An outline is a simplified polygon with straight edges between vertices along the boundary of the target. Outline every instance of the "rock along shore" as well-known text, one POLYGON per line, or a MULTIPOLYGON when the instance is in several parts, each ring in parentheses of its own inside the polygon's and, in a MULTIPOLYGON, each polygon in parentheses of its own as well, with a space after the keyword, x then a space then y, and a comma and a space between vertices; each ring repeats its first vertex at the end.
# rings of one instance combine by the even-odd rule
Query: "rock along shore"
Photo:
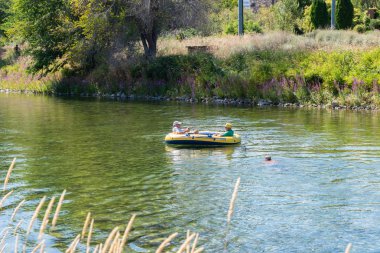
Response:
MULTIPOLYGON (((276 103, 266 99, 229 98, 211 97, 207 97, 198 99, 185 96, 172 97, 164 96, 135 95, 128 95, 123 92, 116 93, 97 93, 93 94, 85 93, 78 94, 62 93, 50 93, 46 95, 61 97, 70 97, 93 98, 100 98, 117 100, 122 101, 134 100, 147 101, 175 101, 184 103, 199 104, 224 105, 237 106, 244 106, 251 107, 255 106, 260 107, 276 107, 299 108, 311 108, 328 109, 339 110, 370 111, 377 111, 380 109, 374 105, 346 106, 339 105, 338 103, 334 102, 328 105, 320 104, 319 105, 310 103, 305 104, 295 103, 276 103)), ((8 94, 12 93, 17 94, 23 94, 44 95, 43 93, 31 91, 22 91, 6 89, 0 89, 0 93, 4 93, 8 94)))

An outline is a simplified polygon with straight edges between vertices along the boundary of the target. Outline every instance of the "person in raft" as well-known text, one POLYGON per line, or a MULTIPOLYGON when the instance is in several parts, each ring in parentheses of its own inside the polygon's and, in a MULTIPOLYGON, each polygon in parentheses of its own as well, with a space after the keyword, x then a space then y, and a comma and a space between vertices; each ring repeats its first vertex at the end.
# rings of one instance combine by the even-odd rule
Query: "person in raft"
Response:
POLYGON ((232 137, 234 135, 234 131, 232 129, 232 124, 230 123, 226 123, 225 126, 225 130, 227 131, 222 134, 216 134, 216 136, 227 137, 232 137))
POLYGON ((182 123, 178 121, 174 121, 173 124, 172 132, 175 134, 184 134, 190 132, 190 129, 188 128, 181 128, 181 125, 182 123))

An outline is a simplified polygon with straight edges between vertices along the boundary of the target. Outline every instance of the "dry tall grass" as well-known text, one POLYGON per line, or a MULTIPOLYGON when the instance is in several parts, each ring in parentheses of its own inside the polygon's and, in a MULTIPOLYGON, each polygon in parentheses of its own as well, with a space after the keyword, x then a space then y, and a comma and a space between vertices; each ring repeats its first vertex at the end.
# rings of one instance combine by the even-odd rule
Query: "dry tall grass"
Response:
POLYGON ((64 190, 61 195, 55 212, 52 223, 52 228, 53 230, 56 225, 58 218, 61 207, 63 203, 64 198, 66 191, 67 190, 64 190))
POLYGON ((349 243, 346 248, 345 251, 345 253, 350 253, 352 247, 352 243, 349 243))
POLYGON ((13 190, 9 192, 5 195, 3 197, 0 201, 0 208, 2 208, 3 204, 8 197, 13 193, 13 190))
POLYGON ((10 176, 15 164, 16 160, 16 158, 14 158, 8 170, 6 177, 5 177, 3 190, 5 191, 6 189, 7 184, 9 180, 10 176))
POLYGON ((89 211, 86 217, 86 218, 82 231, 81 235, 81 239, 84 239, 86 231, 87 231, 87 228, 89 224, 91 218, 91 214, 89 211))
MULTIPOLYGON (((23 221, 21 219, 14 228, 13 233, 9 232, 13 225, 12 219, 15 218, 15 214, 25 201, 24 199, 15 209, 12 215, 8 226, 0 232, 0 252, 30 252, 34 253, 37 252, 44 253, 49 251, 45 243, 44 232, 49 223, 49 216, 53 207, 56 196, 52 196, 45 211, 45 214, 41 223, 38 237, 34 236, 34 241, 28 243, 28 238, 29 234, 35 232, 33 225, 47 198, 45 195, 40 201, 33 214, 26 232, 23 230, 19 233, 18 228, 23 221), (22 251, 19 250, 21 245, 22 251)), ((118 226, 113 229, 105 241, 91 246, 91 239, 94 227, 94 219, 91 219, 91 213, 88 213, 86 217, 82 231, 75 237, 65 251, 66 253, 83 252, 89 253, 92 249, 92 253, 120 253, 125 252, 124 249, 129 234, 132 230, 132 226, 137 215, 132 215, 122 235, 118 226), (89 229, 86 237, 88 226, 89 224, 89 229), (82 243, 81 247, 78 246, 82 243)), ((186 238, 178 247, 177 253, 200 253, 204 251, 204 247, 198 247, 199 234, 188 231, 186 238)), ((230 224, 240 183, 240 178, 237 179, 232 196, 228 213, 227 223, 230 224)), ((178 236, 178 233, 174 233, 161 243, 155 252, 162 253, 174 238, 178 236)), ((58 213, 63 203, 63 198, 65 191, 61 195, 61 197, 58 202, 54 218, 58 217, 58 213)), ((345 251, 346 253, 350 252, 352 245, 350 242, 345 251)), ((10 195, 11 191, 6 195, 10 195)))
POLYGON ((49 220, 49 216, 51 212, 55 199, 55 197, 52 197, 45 212, 44 218, 43 218, 40 229, 38 238, 39 240, 42 239, 44 232, 45 229, 48 224, 49 220))
POLYGON ((172 241, 176 236, 177 238, 178 233, 174 233, 172 234, 162 242, 156 251, 156 253, 161 253, 165 247, 166 247, 168 243, 172 241))
POLYGON ((89 253, 90 251, 90 245, 92 236, 94 221, 94 219, 91 220, 91 221, 89 230, 86 244, 86 253, 89 253))
POLYGON ((25 202, 25 199, 21 201, 16 207, 13 212, 11 218, 11 220, 12 222, 17 212, 20 208, 25 202))
POLYGON ((234 210, 235 202, 237 198, 237 195, 240 184, 240 177, 239 177, 236 182, 232 196, 230 201, 230 205, 227 216, 227 223, 228 225, 231 221, 234 210))
MULTIPOLYGON (((19 220, 14 227, 17 212, 23 205, 26 201, 25 199, 20 202, 13 211, 9 220, 9 224, 0 234, 0 252, 37 252, 44 253, 49 251, 45 242, 45 234, 49 225, 49 218, 54 206, 56 197, 54 196, 51 198, 45 210, 43 218, 40 222, 39 229, 35 229, 34 223, 38 222, 38 216, 48 198, 45 195, 39 202, 30 220, 26 231, 19 229, 20 225, 25 221, 19 220), (30 234, 36 235, 32 237, 28 243, 28 238, 30 234), (9 232, 14 225, 13 233, 9 232)), ((91 241, 95 223, 89 211, 86 217, 82 231, 75 237, 65 251, 67 253, 81 252, 114 253, 120 253, 125 252, 125 246, 127 242, 129 234, 131 233, 133 224, 136 218, 135 214, 132 215, 124 231, 121 231, 119 226, 115 227, 108 236, 105 241, 97 244, 91 241)), ((178 245, 178 252, 181 253, 186 250, 189 253, 199 253, 203 251, 203 247, 197 247, 199 234, 193 233, 185 238, 182 244, 178 245), (191 252, 189 246, 192 245, 191 252)), ((50 227, 50 232, 56 224, 62 206, 66 190, 64 190, 61 195, 57 205, 55 213, 53 215, 53 221, 50 227)), ((156 252, 161 252, 177 234, 171 236, 162 243, 158 248, 156 252)), ((1 206, 14 191, 12 190, 3 196, 0 202, 1 206)), ((4 184, 4 190, 10 175, 11 168, 7 174, 4 184)), ((14 166, 15 160, 13 160, 11 167, 14 166)))
POLYGON ((159 55, 173 55, 178 54, 182 55, 187 54, 187 46, 208 46, 213 54, 222 58, 226 58, 238 52, 261 50, 323 50, 327 51, 338 50, 365 50, 380 46, 380 32, 374 32, 362 34, 353 31, 323 30, 318 30, 304 36, 298 36, 290 33, 278 31, 261 34, 257 34, 241 36, 232 36, 234 35, 224 36, 194 37, 181 41, 174 38, 162 38, 158 40, 159 55))

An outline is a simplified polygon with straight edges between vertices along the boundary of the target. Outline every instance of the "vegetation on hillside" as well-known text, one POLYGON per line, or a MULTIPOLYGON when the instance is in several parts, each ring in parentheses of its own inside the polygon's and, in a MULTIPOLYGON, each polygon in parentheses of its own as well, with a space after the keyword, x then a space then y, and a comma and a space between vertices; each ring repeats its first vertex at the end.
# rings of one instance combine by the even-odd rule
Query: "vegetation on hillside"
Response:
MULTIPOLYGON (((374 92, 380 75, 377 65, 379 33, 373 30, 380 29, 380 20, 377 9, 380 4, 378 0, 364 1, 338 0, 336 20, 338 28, 352 29, 357 32, 321 31, 315 29, 329 27, 332 1, 316 0, 281 0, 269 7, 261 7, 257 13, 245 9, 245 24, 247 37, 230 36, 237 34, 237 0, 213 1, 209 0, 165 1, 163 5, 157 0, 144 1, 126 0, 42 0, 37 2, 30 0, 0 0, 0 35, 5 46, 1 54, 0 71, 0 88, 55 93, 106 93, 121 92, 128 94, 204 97, 209 96, 240 98, 266 98, 280 102, 300 102, 311 101, 312 91, 318 86, 322 91, 331 93, 331 98, 311 102, 324 103, 337 99, 340 93, 353 90, 357 86, 363 87, 363 92, 374 92), (187 56, 187 46, 203 46, 206 52, 187 56), (368 16, 369 8, 373 15, 368 16)), ((376 104, 373 99, 366 99, 365 103, 376 104)))

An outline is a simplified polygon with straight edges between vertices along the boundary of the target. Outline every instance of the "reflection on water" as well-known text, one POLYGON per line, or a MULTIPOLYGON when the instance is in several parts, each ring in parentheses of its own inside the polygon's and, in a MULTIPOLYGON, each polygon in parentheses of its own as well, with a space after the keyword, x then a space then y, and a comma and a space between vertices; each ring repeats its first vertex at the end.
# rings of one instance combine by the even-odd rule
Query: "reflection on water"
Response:
MULTIPOLYGON (((223 252, 227 211, 235 180, 241 176, 241 185, 229 234, 228 252, 342 252, 349 241, 354 244, 353 252, 378 252, 380 231, 380 170, 380 158, 379 113, 360 112, 242 108, 183 105, 168 103, 157 104, 153 103, 71 100, 56 98, 0 94, 0 167, 7 168, 14 156, 19 159, 8 186, 16 191, 3 209, 4 214, 9 213, 25 196, 27 201, 23 210, 18 214, 17 219, 29 219, 40 197, 60 194, 65 188, 68 192, 57 231, 47 240, 52 252, 62 250, 81 229, 87 212, 92 211, 95 219, 95 240, 103 239, 114 226, 127 223, 132 213, 137 213, 135 229, 131 235, 130 252, 141 252, 151 250, 173 231, 184 234, 187 229, 201 233, 201 242, 211 252, 223 252), (235 130, 242 136, 242 145, 234 147, 202 148, 178 148, 166 146, 162 140, 175 120, 181 120, 187 125, 219 132, 227 121, 233 122, 235 130), (265 154, 270 154, 276 162, 268 164, 264 161, 265 154)), ((5 169, 0 176, 5 177, 5 169)))
POLYGON ((239 147, 237 146, 213 147, 178 147, 167 145, 166 144, 165 149, 168 153, 168 156, 172 159, 173 163, 181 163, 181 161, 185 160, 185 162, 191 161, 192 159, 201 158, 205 156, 209 156, 216 159, 220 156, 222 164, 225 159, 231 160, 235 151, 235 149, 239 147))

